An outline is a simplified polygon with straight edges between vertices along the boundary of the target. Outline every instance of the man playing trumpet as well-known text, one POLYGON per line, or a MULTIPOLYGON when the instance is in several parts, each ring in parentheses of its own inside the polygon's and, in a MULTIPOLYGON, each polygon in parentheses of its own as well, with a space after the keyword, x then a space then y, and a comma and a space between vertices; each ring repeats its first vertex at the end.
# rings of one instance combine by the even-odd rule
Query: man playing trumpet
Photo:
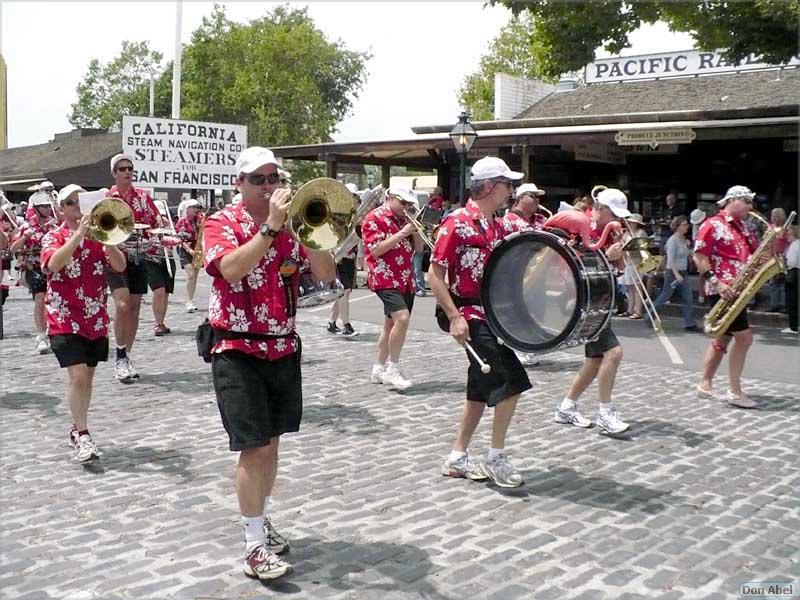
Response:
POLYGON ((410 190, 397 186, 388 188, 385 203, 367 214, 362 225, 362 232, 366 258, 368 288, 377 294, 383 303, 385 317, 383 329, 379 337, 376 361, 372 368, 371 379, 372 383, 383 383, 401 391, 410 387, 413 383, 403 377, 399 367, 400 355, 405 341, 415 297, 415 288, 413 270, 413 254, 422 250, 423 242, 415 226, 405 216, 406 211, 418 209, 417 200, 410 190))
POLYGON ((75 458, 82 463, 98 458, 100 454, 89 432, 88 423, 88 410, 92 395, 93 380, 97 363, 107 361, 109 347, 106 280, 104 273, 107 268, 119 274, 126 268, 126 258, 118 248, 100 243, 86 236, 90 229, 91 216, 81 215, 77 193, 85 191, 77 185, 68 185, 59 192, 58 199, 63 211, 64 223, 44 236, 42 243, 41 264, 47 275, 47 292, 45 300, 48 332, 53 350, 61 368, 67 368, 69 380, 66 394, 73 421, 68 437, 69 445, 76 450, 75 458))

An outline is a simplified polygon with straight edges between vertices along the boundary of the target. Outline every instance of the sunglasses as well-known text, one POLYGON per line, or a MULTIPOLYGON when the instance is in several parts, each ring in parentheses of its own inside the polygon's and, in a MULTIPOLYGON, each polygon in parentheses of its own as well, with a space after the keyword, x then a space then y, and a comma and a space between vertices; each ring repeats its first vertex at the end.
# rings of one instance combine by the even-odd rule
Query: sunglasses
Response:
POLYGON ((258 186, 262 185, 266 182, 272 185, 277 184, 280 180, 280 175, 276 173, 272 173, 268 175, 265 175, 257 173, 253 173, 246 176, 247 181, 252 185, 258 186))
POLYGON ((116 168, 116 170, 120 172, 133 172, 133 166, 121 166, 116 168))
POLYGON ((77 201, 75 200, 65 200, 63 203, 64 206, 75 206, 77 203, 77 201))

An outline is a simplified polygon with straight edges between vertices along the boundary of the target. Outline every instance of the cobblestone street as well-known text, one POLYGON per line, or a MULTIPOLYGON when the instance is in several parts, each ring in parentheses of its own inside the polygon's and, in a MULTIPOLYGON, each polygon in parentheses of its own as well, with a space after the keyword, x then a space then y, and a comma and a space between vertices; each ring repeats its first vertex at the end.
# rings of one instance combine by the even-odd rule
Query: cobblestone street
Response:
MULTIPOLYGON (((800 458, 800 384, 771 381, 769 373, 744 382, 762 408, 749 411, 695 398, 696 372, 641 364, 632 352, 623 360, 614 397, 633 433, 621 440, 553 422, 552 413, 582 359, 573 353, 551 353, 528 371, 535 388, 523 396, 510 430, 509 451, 526 482, 516 490, 442 477, 438 471, 452 444, 464 396, 467 363, 463 351, 444 334, 411 329, 402 360, 404 372, 416 385, 401 395, 368 382, 379 326, 358 320, 358 303, 352 310, 359 337, 348 339, 325 333, 325 311, 300 313, 305 403, 302 430, 283 439, 277 489, 271 508, 273 523, 290 541, 295 574, 268 587, 245 577, 241 569, 243 545, 233 481, 235 459, 219 419, 208 366, 195 353, 194 330, 206 313, 186 314, 181 303, 172 303, 168 317, 172 335, 154 338, 151 306, 142 306, 142 323, 132 356, 142 380, 127 386, 113 380, 111 361, 98 367, 89 424, 104 457, 89 467, 79 466, 66 443, 70 417, 64 397, 66 372, 58 369, 54 355, 34 355, 30 299, 16 288, 5 306, 5 340, 0 341, 2 445, 0 597, 5 598, 277 598, 394 598, 463 599, 736 598, 742 582, 800 580, 800 458)), ((471 449, 482 454, 488 445, 490 420, 484 418, 471 449)), ((594 386, 580 404, 587 414, 597 408, 594 386)))

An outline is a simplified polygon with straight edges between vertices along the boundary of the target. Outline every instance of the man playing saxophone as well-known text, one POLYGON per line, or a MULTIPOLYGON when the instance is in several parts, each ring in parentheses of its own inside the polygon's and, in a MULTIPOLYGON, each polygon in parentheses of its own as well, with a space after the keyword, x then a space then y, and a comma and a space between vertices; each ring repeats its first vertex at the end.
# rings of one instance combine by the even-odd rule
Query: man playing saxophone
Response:
MULTIPOLYGON (((700 275, 705 281, 705 293, 712 306, 721 299, 732 300, 738 293, 731 286, 746 264, 751 255, 758 248, 758 241, 744 223, 751 209, 755 195, 748 187, 737 185, 730 188, 718 203, 721 207, 720 212, 703 223, 695 241, 694 261, 700 275)), ((756 402, 746 396, 741 388, 741 377, 747 353, 753 339, 747 318, 747 311, 745 307, 722 334, 712 339, 705 355, 701 382, 697 387, 698 396, 702 398, 718 398, 712 387, 712 381, 732 339, 734 340, 729 357, 729 390, 720 398, 734 406, 745 408, 755 408, 756 402)))

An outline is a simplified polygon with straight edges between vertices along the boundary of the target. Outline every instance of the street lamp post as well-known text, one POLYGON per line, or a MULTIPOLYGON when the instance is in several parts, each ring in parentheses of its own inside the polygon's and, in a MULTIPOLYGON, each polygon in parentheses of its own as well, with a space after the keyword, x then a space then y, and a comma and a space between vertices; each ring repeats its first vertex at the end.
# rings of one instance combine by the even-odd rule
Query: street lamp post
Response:
POLYGON ((459 189, 459 202, 463 207, 465 200, 465 175, 466 157, 478 136, 476 131, 469 120, 469 115, 466 111, 462 111, 458 122, 451 131, 449 135, 460 158, 459 189))

